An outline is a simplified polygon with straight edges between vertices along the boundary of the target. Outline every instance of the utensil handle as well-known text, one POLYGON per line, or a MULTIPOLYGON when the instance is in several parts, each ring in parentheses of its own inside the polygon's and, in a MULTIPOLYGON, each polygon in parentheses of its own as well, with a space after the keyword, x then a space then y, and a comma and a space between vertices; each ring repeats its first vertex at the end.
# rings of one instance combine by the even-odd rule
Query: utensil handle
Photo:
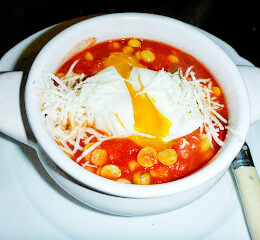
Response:
POLYGON ((33 147, 34 143, 28 139, 22 118, 20 104, 20 90, 23 74, 20 70, 16 72, 10 72, 0 73, 0 115, 1 113, 0 122, 0 131, 5 134, 21 142, 33 147))
POLYGON ((260 68, 255 67, 251 66, 238 66, 238 68, 243 78, 248 91, 249 96, 250 100, 251 119, 251 123, 253 123, 260 119, 260 109, 259 105, 260 101, 260 68))
POLYGON ((241 196, 242 201, 245 215, 247 219, 248 227, 251 235, 253 239, 258 240, 260 240, 260 181, 255 167, 253 166, 240 166, 236 168, 233 163, 233 165, 232 169, 239 187, 239 191, 241 196))

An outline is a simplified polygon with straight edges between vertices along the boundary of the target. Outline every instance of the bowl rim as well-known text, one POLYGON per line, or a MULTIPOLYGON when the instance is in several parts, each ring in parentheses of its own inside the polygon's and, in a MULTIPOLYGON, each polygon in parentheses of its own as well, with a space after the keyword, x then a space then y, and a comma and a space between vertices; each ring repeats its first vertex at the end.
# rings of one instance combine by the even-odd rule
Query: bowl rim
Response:
POLYGON ((122 197, 139 198, 160 197, 182 192, 200 185, 227 170, 231 162, 239 151, 245 139, 249 126, 250 119, 249 106, 249 98, 242 78, 236 66, 233 62, 221 48, 209 38, 192 26, 172 18, 155 14, 145 13, 114 13, 94 17, 87 19, 73 25, 62 31, 49 41, 41 50, 34 61, 29 72, 27 82, 25 88, 25 106, 29 124, 36 139, 39 144, 53 161, 64 171, 78 181, 87 187, 89 187, 101 192, 122 197), (241 109, 246 111, 243 115, 238 125, 240 130, 240 136, 242 141, 237 141, 234 136, 228 136, 225 141, 230 143, 224 145, 209 164, 200 169, 196 172, 184 178, 171 182, 161 184, 149 185, 124 184, 101 177, 93 173, 87 171, 69 158, 57 145, 54 140, 49 134, 45 126, 39 119, 38 115, 35 111, 35 103, 31 103, 32 83, 34 80, 34 76, 37 72, 38 67, 45 53, 51 46, 56 44, 68 33, 72 32, 80 26, 97 21, 104 21, 113 18, 118 21, 121 17, 130 19, 155 18, 163 22, 165 21, 180 25, 192 33, 197 35, 215 49, 230 67, 237 78, 237 82, 241 85, 241 92, 239 93, 244 100, 241 103, 241 109))

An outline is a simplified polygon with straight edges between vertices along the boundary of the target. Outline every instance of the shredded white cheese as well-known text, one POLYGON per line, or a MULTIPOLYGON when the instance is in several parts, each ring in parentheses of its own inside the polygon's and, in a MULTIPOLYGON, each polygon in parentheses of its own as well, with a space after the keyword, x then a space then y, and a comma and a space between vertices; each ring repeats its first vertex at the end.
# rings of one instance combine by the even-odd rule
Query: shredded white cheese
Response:
MULTIPOLYGON (((64 152, 73 155, 79 150, 83 150, 79 143, 83 140, 86 145, 94 138, 98 141, 82 153, 75 161, 78 162, 97 147, 103 142, 111 139, 133 135, 139 135, 147 137, 153 137, 153 136, 132 131, 122 135, 104 133, 98 132, 95 128, 94 112, 84 102, 88 96, 82 94, 89 83, 84 74, 74 74, 73 69, 79 61, 75 61, 71 66, 68 72, 65 76, 60 78, 51 74, 42 82, 35 82, 35 88, 38 94, 40 102, 40 109, 46 123, 47 127, 64 152)), ((228 121, 217 112, 225 106, 217 102, 215 97, 212 97, 211 90, 212 83, 210 79, 196 79, 195 74, 192 70, 192 66, 187 69, 184 75, 180 69, 173 74, 173 79, 176 84, 180 85, 183 92, 176 92, 175 94, 180 96, 180 102, 184 101, 181 97, 185 94, 185 102, 182 106, 186 106, 189 113, 191 107, 196 107, 203 119, 203 123, 200 127, 201 134, 205 130, 207 136, 210 141, 215 140, 218 145, 222 146, 224 142, 219 139, 219 129, 223 130, 228 121), (194 106, 194 99, 196 100, 194 106)), ((162 69, 147 85, 143 87, 139 94, 147 92, 153 81, 159 78, 161 74, 166 73, 162 69)), ((184 137, 181 147, 182 148, 189 144, 184 137)), ((92 166, 89 162, 83 166, 92 166)), ((111 124, 111 129, 114 129, 111 124)))
POLYGON ((182 143, 180 147, 180 149, 182 149, 187 145, 189 145, 189 142, 184 138, 182 138, 182 143))

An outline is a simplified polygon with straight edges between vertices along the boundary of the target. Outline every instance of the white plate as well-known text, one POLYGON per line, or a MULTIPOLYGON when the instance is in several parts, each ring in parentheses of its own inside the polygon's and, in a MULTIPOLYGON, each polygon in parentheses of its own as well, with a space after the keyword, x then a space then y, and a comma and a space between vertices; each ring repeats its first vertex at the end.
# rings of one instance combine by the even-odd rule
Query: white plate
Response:
MULTIPOLYGON (((50 178, 38 160, 36 153, 31 149, 4 136, 0 135, 0 150, 1 156, 0 179, 0 239, 60 239, 64 240, 71 239, 133 239, 137 237, 141 239, 222 239, 250 239, 235 186, 231 175, 228 171, 221 180, 205 195, 190 205, 168 213, 157 215, 141 217, 121 217, 105 214, 94 210, 82 204, 66 193, 50 178)), ((29 37, 17 45, 5 54, 0 61, 0 71, 24 70, 28 69, 30 64, 45 42, 66 26, 79 20, 75 19, 43 30, 29 37)), ((260 159, 260 148, 256 145, 260 131, 260 122, 251 126, 247 140, 254 159, 260 159)), ((253 65, 238 55, 233 48, 214 36, 204 32, 226 51, 236 64, 243 65, 253 65)), ((260 162, 256 162, 256 166, 259 172, 260 162)))

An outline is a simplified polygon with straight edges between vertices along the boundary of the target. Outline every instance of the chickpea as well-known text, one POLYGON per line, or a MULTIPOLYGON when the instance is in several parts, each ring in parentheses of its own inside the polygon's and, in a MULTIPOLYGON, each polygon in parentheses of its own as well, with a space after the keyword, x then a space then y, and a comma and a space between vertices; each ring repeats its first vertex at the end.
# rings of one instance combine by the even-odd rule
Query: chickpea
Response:
MULTIPOLYGON (((85 151, 95 143, 89 143, 85 145, 83 149, 83 153, 85 151)), ((85 156, 85 160, 88 161, 92 160, 91 159, 92 152, 91 154, 91 152, 89 153, 85 156)))
POLYGON ((101 171, 102 167, 101 166, 99 167, 98 168, 96 172, 96 174, 100 176, 101 175, 101 171))
POLYGON ((85 151, 95 143, 92 142, 90 143, 88 143, 84 146, 83 151, 84 152, 85 151))
POLYGON ((207 161, 208 161, 214 156, 214 152, 213 148, 210 148, 208 151, 204 152, 202 156, 201 155, 202 160, 207 161))
POLYGON ((114 49, 119 49, 120 47, 120 43, 116 42, 114 42, 113 41, 112 46, 114 49))
POLYGON ((150 63, 154 61, 155 60, 155 56, 153 52, 149 50, 144 50, 140 52, 140 57, 141 55, 142 60, 148 63, 150 63))
POLYGON ((85 59, 88 61, 93 61, 94 58, 91 52, 86 52, 85 55, 85 59))
POLYGON ((135 56, 137 60, 141 60, 140 50, 139 52, 138 50, 135 54, 135 56))
POLYGON ((65 76, 65 74, 61 72, 59 73, 58 73, 55 75, 59 78, 61 78, 65 76))
POLYGON ((152 177, 156 177, 160 176, 160 173, 159 172, 154 170, 150 170, 150 173, 152 177))
POLYGON ((172 63, 178 63, 179 62, 179 58, 177 56, 173 55, 169 55, 168 58, 172 63))
POLYGON ((136 170, 139 166, 138 162, 133 160, 134 161, 130 161, 128 164, 128 168, 129 166, 130 171, 132 171, 136 170))
POLYGON ((95 149, 92 154, 91 158, 91 162, 95 165, 100 166, 104 165, 107 161, 107 154, 106 150, 102 149, 95 149))
POLYGON ((126 54, 130 54, 134 52, 134 48, 131 46, 125 46, 123 49, 123 50, 126 54))
POLYGON ((214 95, 219 96, 221 95, 221 91, 219 87, 212 87, 211 89, 214 95))
POLYGON ((203 138, 200 143, 200 148, 201 152, 205 152, 209 150, 210 146, 210 142, 208 138, 203 138))
POLYGON ((135 184, 142 185, 149 185, 150 183, 151 178, 149 173, 145 171, 141 172, 136 172, 133 176, 133 180, 135 184))
POLYGON ((168 177, 169 173, 168 173, 167 169, 164 168, 160 166, 160 168, 150 170, 150 172, 151 176, 156 178, 157 177, 168 177))
POLYGON ((118 166, 112 164, 108 164, 108 165, 103 166, 100 171, 100 175, 103 177, 111 179, 116 179, 120 177, 121 175, 121 171, 118 166))
POLYGON ((164 165, 169 166, 173 165, 177 160, 177 154, 175 150, 173 149, 166 149, 164 150, 159 152, 158 154, 158 158, 159 162, 160 162, 164 165))
POLYGON ((89 171, 93 173, 95 173, 96 169, 94 167, 86 166, 84 168, 89 171))
POLYGON ((158 162, 157 159, 157 153, 155 149, 151 147, 147 146, 143 148, 142 148, 138 154, 137 157, 137 161, 141 166, 146 167, 151 167, 158 162))
POLYGON ((118 182, 127 184, 131 184, 131 181, 125 178, 121 178, 116 181, 118 182))
POLYGON ((139 40, 135 39, 131 39, 128 41, 128 45, 132 47, 140 47, 141 46, 141 42, 139 40))

